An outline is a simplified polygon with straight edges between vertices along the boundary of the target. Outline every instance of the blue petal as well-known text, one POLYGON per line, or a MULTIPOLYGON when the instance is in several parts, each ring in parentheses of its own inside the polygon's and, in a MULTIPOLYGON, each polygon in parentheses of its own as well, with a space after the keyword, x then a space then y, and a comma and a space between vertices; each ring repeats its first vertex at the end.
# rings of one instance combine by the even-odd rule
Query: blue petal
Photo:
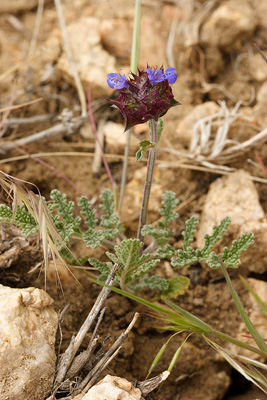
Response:
POLYGON ((114 89, 114 88, 118 89, 127 88, 129 87, 129 85, 125 76, 117 73, 111 73, 107 75, 108 77, 107 82, 110 87, 114 89))
POLYGON ((161 69, 157 70, 152 70, 151 68, 147 68, 146 72, 148 73, 148 78, 151 84, 154 85, 156 83, 160 82, 164 80, 164 76, 162 71, 161 69))
POLYGON ((173 71, 177 70, 174 68, 169 68, 165 70, 164 78, 168 80, 169 83, 171 84, 175 83, 175 82, 177 79, 177 74, 173 71))

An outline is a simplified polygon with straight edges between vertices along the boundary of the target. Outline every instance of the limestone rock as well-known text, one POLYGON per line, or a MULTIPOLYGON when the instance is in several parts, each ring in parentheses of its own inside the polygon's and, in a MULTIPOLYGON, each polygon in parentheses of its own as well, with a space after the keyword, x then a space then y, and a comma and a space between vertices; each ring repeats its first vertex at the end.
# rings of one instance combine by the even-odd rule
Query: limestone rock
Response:
MULTIPOLYGON (((100 29, 101 41, 104 48, 108 50, 111 54, 115 56, 119 64, 128 66, 128 74, 130 70, 130 64, 131 48, 133 24, 127 20, 123 19, 106 19, 101 22, 100 29)), ((165 54, 166 40, 162 37, 161 22, 156 20, 153 17, 144 15, 141 21, 141 35, 142 39, 140 45, 140 65, 142 68, 146 68, 147 64, 159 67, 165 59, 165 54)))
POLYGON ((130 65, 131 48, 132 34, 133 24, 128 21, 124 19, 106 19, 101 21, 100 28, 100 34, 102 43, 104 48, 108 50, 111 54, 115 56, 118 61, 121 65, 130 65))
POLYGON ((201 119, 213 114, 217 113, 219 109, 219 105, 217 103, 210 101, 211 102, 206 102, 197 106, 187 115, 182 119, 177 128, 176 133, 178 136, 178 140, 184 145, 189 147, 191 140, 193 132, 193 128, 196 122, 197 122, 201 119))
MULTIPOLYGON (((126 145, 126 133, 124 133, 124 126, 120 124, 115 123, 111 121, 108 121, 105 125, 103 130, 105 137, 105 149, 107 153, 124 154, 124 150, 126 145)), ((132 134, 131 141, 131 150, 137 151, 139 147, 138 143, 139 143, 138 139, 134 136, 132 134)))
POLYGON ((232 47, 240 48, 242 40, 243 40, 251 36, 257 24, 257 19, 254 13, 254 10, 248 1, 237 2, 234 0, 229 1, 221 4, 211 15, 203 25, 200 34, 200 40, 202 44, 210 46, 225 48, 234 48, 232 47))
POLYGON ((9 13, 14 14, 19 12, 24 11, 30 10, 38 5, 38 0, 1 0, 0 5, 0 13, 9 13))
POLYGON ((83 400, 143 400, 140 389, 134 387, 130 382, 123 378, 108 375, 89 390, 87 394, 81 399, 83 400))
POLYGON ((55 338, 58 322, 57 314, 53 309, 52 305, 53 301, 48 294, 42 290, 31 287, 24 289, 14 289, 0 285, 0 376, 0 396, 1 400, 23 400, 27 399, 36 400, 43 400, 50 393, 53 382, 55 370, 56 355, 54 350, 55 338))
POLYGON ((266 272, 267 258, 266 248, 267 244, 267 222, 264 216, 263 210, 260 204, 257 191, 248 173, 242 170, 238 171, 228 176, 217 179, 210 186, 203 209, 199 228, 197 232, 197 245, 200 249, 204 243, 204 234, 211 234, 213 226, 219 224, 224 217, 229 216, 232 222, 223 240, 223 245, 230 246, 233 239, 238 239, 242 233, 254 232, 255 238, 255 243, 247 251, 242 254, 241 261, 241 265, 250 271, 260 274, 266 272))
MULTIPOLYGON (((97 98, 110 95, 112 93, 112 89, 108 87, 106 82, 108 73, 112 72, 116 72, 115 63, 115 58, 102 48, 100 44, 100 22, 97 18, 89 17, 87 18, 83 18, 70 24, 67 29, 75 63, 85 91, 87 91, 89 86, 91 86, 92 98, 97 98)), ((65 51, 59 59, 57 65, 57 72, 60 77, 63 76, 66 80, 72 84, 74 81, 72 75, 71 68, 65 51)))

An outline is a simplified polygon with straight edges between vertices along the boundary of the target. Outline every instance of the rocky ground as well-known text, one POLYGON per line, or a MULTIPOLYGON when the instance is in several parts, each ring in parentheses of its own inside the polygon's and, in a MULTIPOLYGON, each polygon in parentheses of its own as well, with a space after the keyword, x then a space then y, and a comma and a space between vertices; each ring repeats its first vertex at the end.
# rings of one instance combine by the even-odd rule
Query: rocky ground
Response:
MULTIPOLYGON (((246 277, 265 303, 267 299, 266 280, 267 212, 266 165, 267 153, 266 108, 267 104, 266 23, 267 4, 260 0, 181 0, 143 0, 141 32, 140 67, 155 66, 176 67, 179 80, 172 86, 175 97, 183 106, 172 108, 164 118, 165 126, 161 140, 150 203, 149 224, 156 220, 164 191, 173 189, 180 201, 177 211, 180 215, 174 226, 176 233, 174 247, 179 248, 186 219, 195 214, 200 222, 195 244, 200 246, 206 233, 226 215, 231 216, 232 224, 223 244, 227 245, 242 233, 254 232, 256 242, 243 256, 239 270, 232 270, 232 279, 252 320, 266 338, 267 325, 256 304, 239 279, 239 273, 246 277)), ((54 187, 67 194, 68 198, 77 201, 82 194, 96 201, 101 190, 111 186, 99 156, 90 119, 80 117, 83 109, 64 42, 54 2, 47 0, 0 0, 0 163, 2 172, 35 184, 46 198, 54 187)), ((56 341, 56 351, 65 351, 73 334, 77 333, 100 291, 81 271, 74 271, 83 288, 64 269, 60 273, 63 292, 52 271, 47 277, 47 294, 43 291, 45 283, 40 267, 42 253, 36 238, 25 239, 13 229, 6 232, 0 245, 0 321, 6 340, 0 351, 0 400, 44 400, 50 395, 57 355, 54 351, 58 314, 66 304, 70 304, 56 341)), ((111 108, 106 98, 118 96, 106 83, 107 73, 120 71, 129 74, 134 8, 134 0, 62 0, 62 7, 74 61, 86 96, 90 89, 92 111, 114 179, 119 185, 125 142, 122 117, 117 110, 111 108)), ((237 374, 198 336, 194 335, 186 344, 174 369, 160 391, 149 397, 156 400, 246 400, 267 398, 237 374)), ((107 310, 99 331, 103 339, 109 335, 116 339, 126 328, 137 309, 142 314, 119 353, 107 372, 133 382, 144 380, 155 354, 170 335, 153 328, 145 310, 124 298, 112 294, 106 302, 107 310)), ((192 280, 189 290, 179 300, 179 304, 219 330, 242 339, 246 331, 220 271, 212 271, 205 265, 195 264, 181 271, 192 280)), ((128 178, 122 215, 126 235, 135 237, 146 167, 143 162, 136 163, 134 157, 139 141, 148 138, 147 125, 137 125, 133 130, 128 178)), ((171 341, 154 374, 160 373, 167 368, 173 354, 184 339, 182 335, 171 341)), ((88 250, 77 241, 72 244, 72 251, 77 257, 86 254, 102 257, 106 249, 88 250)), ((175 276, 175 272, 166 261, 158 273, 168 277, 175 276)), ((6 194, 1 190, 0 203, 9 203, 6 194)), ((81 349, 86 349, 91 337, 88 332, 81 349)))

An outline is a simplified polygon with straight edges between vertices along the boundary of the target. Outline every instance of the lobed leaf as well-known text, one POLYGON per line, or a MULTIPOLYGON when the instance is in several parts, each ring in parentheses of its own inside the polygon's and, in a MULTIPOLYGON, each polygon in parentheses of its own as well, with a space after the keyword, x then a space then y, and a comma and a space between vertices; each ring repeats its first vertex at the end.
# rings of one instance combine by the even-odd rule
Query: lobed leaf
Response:
POLYGON ((105 275, 105 276, 109 275, 110 272, 112 267, 112 263, 110 262, 102 262, 98 260, 93 258, 89 258, 88 261, 91 265, 101 273, 101 275, 105 275))
POLYGON ((159 259, 155 259, 141 265, 138 268, 134 274, 131 270, 126 276, 125 283, 128 284, 131 282, 133 282, 138 279, 146 275, 150 272, 154 270, 160 261, 159 259))
POLYGON ((168 290, 168 283, 166 279, 162 278, 158 275, 154 275, 151 277, 145 276, 141 282, 133 286, 131 286, 131 288, 133 287, 135 291, 140 291, 144 289, 158 290, 161 291, 168 290))
POLYGON ((22 228, 22 234, 26 236, 34 235, 35 233, 39 232, 39 225, 34 218, 26 209, 24 206, 18 206, 17 209, 14 223, 22 228))
POLYGON ((95 215, 96 211, 95 209, 92 209, 91 205, 87 198, 84 196, 82 196, 78 204, 81 209, 81 213, 85 218, 85 222, 88 227, 94 230, 97 224, 97 220, 95 215))
POLYGON ((96 231, 95 229, 89 228, 86 232, 82 233, 82 237, 88 248, 95 248, 101 245, 103 241, 105 238, 103 231, 96 231))
POLYGON ((178 277, 174 277, 167 281, 168 283, 168 289, 162 291, 161 296, 160 294, 160 299, 166 299, 175 298, 180 295, 183 295, 188 288, 190 284, 190 280, 188 277, 184 276, 180 276, 178 277))
POLYGON ((14 223, 13 216, 13 212, 11 208, 4 204, 0 204, 0 222, 5 223, 14 223))
POLYGON ((190 250, 189 249, 189 248, 193 240, 196 230, 197 224, 199 223, 198 219, 194 216, 191 216, 189 220, 187 221, 186 222, 186 227, 185 231, 182 232, 183 238, 184 236, 183 247, 184 251, 190 250))
MULTIPOLYGON (((164 219, 163 223, 165 228, 171 221, 172 221, 178 218, 178 213, 174 212, 175 207, 177 207, 178 201, 178 199, 176 199, 176 195, 174 192, 170 191, 166 191, 163 195, 163 199, 162 203, 163 207, 159 209, 159 213, 161 214, 164 219)), ((163 227, 161 223, 160 226, 158 222, 158 226, 161 228, 163 227)))

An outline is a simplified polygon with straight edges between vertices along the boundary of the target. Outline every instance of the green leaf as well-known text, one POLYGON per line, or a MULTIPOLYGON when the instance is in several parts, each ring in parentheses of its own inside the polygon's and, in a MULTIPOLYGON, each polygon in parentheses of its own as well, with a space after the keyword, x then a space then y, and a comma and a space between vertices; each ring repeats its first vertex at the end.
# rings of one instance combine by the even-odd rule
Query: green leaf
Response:
POLYGON ((174 277, 167 281, 168 283, 168 289, 163 291, 161 295, 160 296, 161 299, 166 299, 175 298, 180 295, 183 295, 188 288, 190 284, 190 280, 188 277, 184 276, 179 276, 181 277, 174 277))
POLYGON ((222 258, 224 262, 225 267, 229 267, 234 268, 236 267, 240 260, 240 257, 242 252, 247 250, 249 246, 253 244, 254 242, 254 236, 252 233, 242 234, 239 240, 233 240, 231 249, 225 248, 223 249, 222 258))
POLYGON ((183 247, 184 251, 187 251, 189 248, 193 240, 196 230, 197 225, 199 221, 198 220, 195 216, 191 216, 191 218, 187 221, 186 222, 186 230, 182 232, 183 238, 184 236, 183 247))
POLYGON ((181 268, 185 266, 193 264, 195 262, 199 261, 198 257, 196 256, 196 252, 194 249, 190 248, 186 251, 180 250, 177 250, 175 255, 171 260, 171 264, 172 266, 177 268, 181 268))
POLYGON ((233 285, 229 275, 227 271, 223 262, 222 261, 221 266, 222 270, 224 274, 227 284, 229 288, 234 301, 239 312, 246 326, 258 347, 261 351, 265 352, 265 358, 267 355, 267 345, 262 337, 248 316, 238 295, 233 285))
POLYGON ((147 261, 149 262, 143 264, 139 266, 136 272, 134 273, 131 271, 127 274, 126 275, 125 283, 127 284, 136 280, 142 277, 150 272, 154 270, 160 261, 159 259, 154 259, 156 260, 147 261))
POLYGON ((90 227, 87 231, 82 234, 82 237, 88 248, 95 248, 101 245, 103 241, 105 238, 103 231, 97 231, 91 228, 90 227))
POLYGON ((114 246, 115 253, 115 257, 110 257, 110 253, 106 253, 109 258, 115 263, 118 263, 121 267, 126 268, 132 267, 134 271, 138 266, 143 264, 145 262, 150 258, 150 254, 143 254, 140 258, 139 255, 140 251, 144 244, 138 239, 128 239, 122 241, 120 246, 114 246))
POLYGON ((164 192, 162 203, 163 207, 159 209, 159 212, 164 219, 157 222, 157 228, 152 225, 146 225, 142 228, 141 232, 143 236, 150 236, 154 237, 158 246, 161 246, 167 243, 170 237, 173 236, 174 232, 166 227, 173 220, 177 219, 178 215, 174 210, 178 203, 178 201, 175 197, 175 193, 171 191, 164 192))
POLYGON ((139 149, 136 153, 136 161, 141 161, 145 154, 149 149, 150 148, 154 146, 149 140, 144 140, 139 143, 139 149))
POLYGON ((161 291, 168 290, 168 283, 166 279, 160 277, 160 276, 156 274, 149 278, 146 275, 141 282, 133 286, 131 284, 131 288, 134 288, 135 291, 140 291, 147 288, 153 290, 157 290, 161 291))
POLYGON ((12 209, 7 206, 8 205, 0 204, 0 222, 5 223, 14 223, 13 217, 13 213, 12 209))
POLYGON ((106 239, 114 239, 118 234, 120 230, 120 227, 119 218, 118 214, 114 212, 115 208, 114 196, 113 195, 112 191, 108 189, 106 189, 101 193, 100 197, 103 203, 103 204, 100 205, 100 209, 101 209, 106 213, 101 216, 100 226, 104 228, 103 232, 105 236, 106 239))
POLYGON ((164 247, 160 247, 156 252, 154 255, 154 257, 162 259, 169 258, 170 258, 176 254, 175 249, 170 245, 168 244, 164 247))
POLYGON ((93 230, 94 230, 97 224, 97 220, 95 215, 96 211, 94 208, 93 210, 90 203, 85 196, 82 196, 78 204, 81 209, 81 213, 85 218, 85 222, 87 226, 93 230))
POLYGON ((204 259, 208 258, 211 250, 218 241, 222 238, 224 234, 227 230, 229 225, 230 225, 231 221, 230 217, 224 217, 226 218, 222 219, 219 225, 213 227, 213 231, 212 235, 205 234, 204 238, 205 242, 203 249, 199 251, 198 257, 200 257, 204 259))
POLYGON ((212 235, 206 234, 204 237, 205 243, 202 249, 194 250, 190 245, 193 239, 193 236, 196 229, 197 221, 196 217, 191 217, 189 221, 186 222, 186 229, 183 233, 184 237, 183 250, 177 250, 175 254, 171 260, 171 265, 178 268, 181 268, 185 266, 190 265, 196 262, 205 262, 212 268, 220 268, 220 264, 218 256, 213 252, 211 251, 215 244, 222 238, 228 227, 231 221, 229 217, 223 219, 218 226, 214 226, 212 235))
POLYGON ((89 258, 88 261, 91 265, 101 273, 101 275, 103 275, 107 276, 110 272, 112 267, 112 263, 110 262, 102 262, 93 258, 89 258))
POLYGON ((15 217, 15 224, 21 227, 22 229, 22 234, 26 236, 32 235, 38 232, 39 230, 39 226, 32 215, 27 211, 26 210, 24 206, 18 206, 17 209, 15 217))
POLYGON ((157 228, 152 225, 144 225, 144 226, 141 231, 142 235, 145 236, 151 236, 155 238, 157 245, 161 246, 167 243, 169 239, 170 235, 171 237, 173 233, 174 232, 168 229, 161 229, 157 228))
POLYGON ((104 203, 99 206, 108 216, 110 216, 114 215, 115 206, 113 193, 112 192, 110 189, 104 189, 100 195, 100 198, 102 201, 104 203))
POLYGON ((177 207, 178 203, 178 199, 176 199, 176 195, 174 192, 170 191, 166 191, 163 195, 163 199, 162 203, 163 207, 159 209, 159 213, 161 214, 164 219, 163 226, 159 221, 158 226, 161 228, 165 227, 172 221, 178 218, 179 214, 173 211, 177 207))
POLYGON ((51 217, 60 235, 64 241, 69 242, 72 238, 75 233, 79 232, 79 226, 82 218, 78 217, 74 218, 73 213, 75 205, 73 201, 67 202, 66 194, 62 194, 57 190, 55 189, 51 191, 50 197, 53 201, 53 203, 49 204, 49 210, 52 214, 55 208, 59 214, 51 217))
POLYGON ((267 303, 266 305, 254 290, 247 280, 241 276, 240 277, 240 278, 248 291, 251 293, 258 305, 261 309, 261 310, 267 318, 267 303))

